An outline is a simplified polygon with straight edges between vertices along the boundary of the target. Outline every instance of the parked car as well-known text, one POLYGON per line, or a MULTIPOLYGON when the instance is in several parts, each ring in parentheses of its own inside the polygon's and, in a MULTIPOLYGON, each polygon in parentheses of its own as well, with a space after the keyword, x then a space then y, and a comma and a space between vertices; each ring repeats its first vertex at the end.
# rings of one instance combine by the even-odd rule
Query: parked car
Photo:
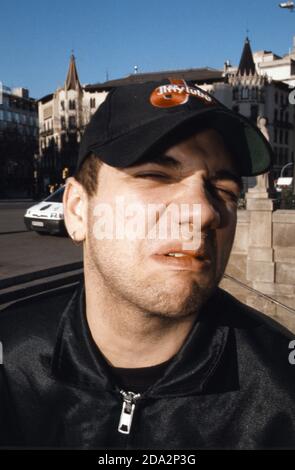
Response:
POLYGON ((54 192, 44 200, 28 208, 24 216, 24 222, 28 230, 37 232, 40 234, 67 234, 64 222, 64 214, 62 201, 64 190, 64 186, 54 192))

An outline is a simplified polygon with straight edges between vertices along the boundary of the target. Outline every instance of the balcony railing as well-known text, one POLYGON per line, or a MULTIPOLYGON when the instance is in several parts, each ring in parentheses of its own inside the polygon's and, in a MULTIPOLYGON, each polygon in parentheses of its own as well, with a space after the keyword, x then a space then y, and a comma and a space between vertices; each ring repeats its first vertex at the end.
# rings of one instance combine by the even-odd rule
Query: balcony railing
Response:
POLYGON ((39 133, 40 137, 44 137, 53 135, 54 133, 53 129, 51 129, 44 131, 40 131, 39 133))

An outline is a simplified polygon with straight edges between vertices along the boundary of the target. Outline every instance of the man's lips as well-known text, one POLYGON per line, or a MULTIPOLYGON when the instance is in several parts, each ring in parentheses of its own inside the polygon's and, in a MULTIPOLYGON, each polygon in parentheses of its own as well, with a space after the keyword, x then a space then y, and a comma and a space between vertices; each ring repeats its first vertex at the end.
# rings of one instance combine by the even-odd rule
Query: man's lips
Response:
POLYGON ((158 248, 153 254, 153 255, 164 256, 169 256, 169 254, 178 254, 185 255, 182 257, 188 256, 196 259, 203 260, 209 260, 210 258, 208 251, 203 243, 198 249, 194 250, 186 250, 182 248, 183 244, 178 244, 172 243, 174 244, 170 244, 164 245, 158 248))
POLYGON ((211 258, 209 255, 208 251, 205 247, 205 245, 201 245, 197 250, 186 250, 182 249, 182 245, 173 243, 173 244, 164 245, 157 249, 152 255, 152 259, 169 267, 180 269, 195 271, 202 269, 208 268, 211 264, 211 258), (180 256, 170 256, 174 254, 174 253, 180 256))

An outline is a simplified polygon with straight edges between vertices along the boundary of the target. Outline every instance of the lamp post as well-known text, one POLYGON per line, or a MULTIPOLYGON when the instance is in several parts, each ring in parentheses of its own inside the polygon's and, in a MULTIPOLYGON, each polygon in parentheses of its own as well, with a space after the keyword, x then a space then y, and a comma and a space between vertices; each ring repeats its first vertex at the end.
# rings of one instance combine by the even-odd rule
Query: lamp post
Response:
POLYGON ((286 164, 282 167, 280 174, 280 178, 284 177, 283 176, 284 169, 288 167, 289 166, 293 165, 293 162, 290 162, 286 164))

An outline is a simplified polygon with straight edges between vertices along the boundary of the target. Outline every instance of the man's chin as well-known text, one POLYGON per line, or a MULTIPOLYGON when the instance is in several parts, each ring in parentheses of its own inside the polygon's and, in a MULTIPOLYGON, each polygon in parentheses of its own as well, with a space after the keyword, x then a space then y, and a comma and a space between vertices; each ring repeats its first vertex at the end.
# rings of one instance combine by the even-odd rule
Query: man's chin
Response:
POLYGON ((166 291, 158 292, 157 299, 153 304, 150 304, 148 311, 148 316, 155 316, 163 318, 169 318, 174 320, 181 319, 194 315, 196 315, 202 306, 207 300, 216 287, 215 283, 200 286, 200 285, 195 282, 191 284, 189 290, 187 285, 184 289, 175 288, 168 292, 166 291))

